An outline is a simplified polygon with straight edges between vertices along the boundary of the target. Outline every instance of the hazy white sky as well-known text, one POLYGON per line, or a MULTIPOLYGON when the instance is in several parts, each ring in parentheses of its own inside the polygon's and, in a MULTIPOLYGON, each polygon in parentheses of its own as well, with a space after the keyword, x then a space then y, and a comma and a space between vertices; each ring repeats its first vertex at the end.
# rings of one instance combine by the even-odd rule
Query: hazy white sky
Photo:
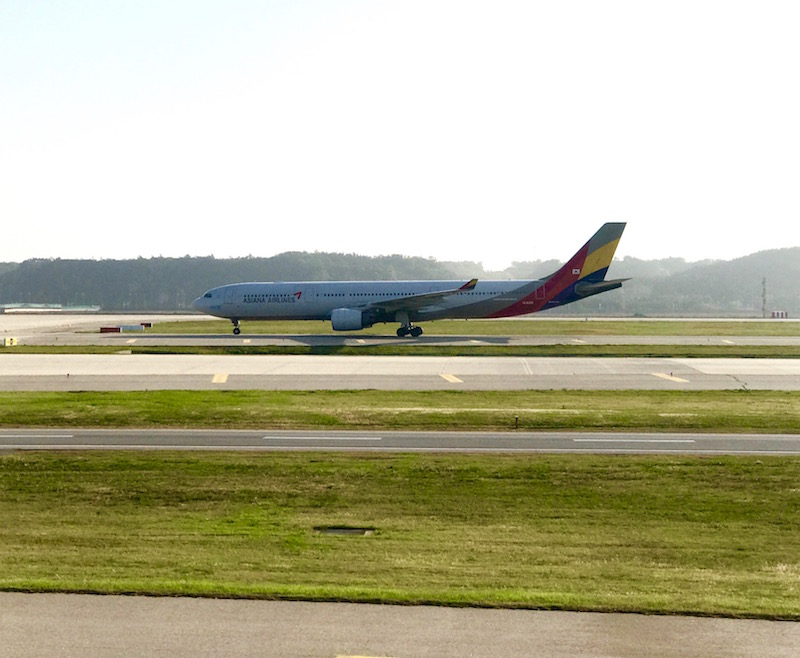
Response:
POLYGON ((629 222, 617 256, 730 259, 764 249, 800 244, 800 3, 768 1, 444 1, 0 0, 0 262, 36 257, 123 258, 142 256, 267 256, 289 250, 430 256, 443 260, 475 260, 497 269, 517 260, 569 257, 605 220, 629 222))

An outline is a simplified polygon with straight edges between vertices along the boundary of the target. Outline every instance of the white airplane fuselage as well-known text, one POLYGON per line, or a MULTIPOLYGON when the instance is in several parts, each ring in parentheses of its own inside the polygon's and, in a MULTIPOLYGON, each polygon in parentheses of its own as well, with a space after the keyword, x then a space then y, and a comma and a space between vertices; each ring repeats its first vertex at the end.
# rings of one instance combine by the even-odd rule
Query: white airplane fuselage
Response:
MULTIPOLYGON (((431 280, 427 281, 280 282, 256 282, 232 284, 212 289, 193 303, 195 308, 213 316, 243 320, 330 320, 334 310, 374 305, 441 291, 451 291, 464 285, 464 281, 431 280)), ((459 318, 478 318, 499 310, 515 300, 505 295, 535 282, 533 281, 507 280, 503 281, 480 281, 473 289, 451 294, 422 309, 408 311, 410 321, 448 317, 459 318)), ((385 313, 393 317, 376 321, 392 321, 397 311, 385 313)), ((538 287, 544 281, 535 281, 538 287)))
POLYGON ((525 280, 463 281, 449 280, 399 281, 317 281, 236 283, 212 288, 193 302, 194 308, 207 314, 231 320, 238 335, 240 320, 330 320, 335 331, 359 330, 383 322, 400 322, 399 336, 419 336, 423 331, 413 323, 446 318, 464 319, 508 317, 527 314, 573 302, 586 297, 620 287, 623 280, 604 280, 625 223, 607 223, 562 267, 552 275, 541 279, 525 280))

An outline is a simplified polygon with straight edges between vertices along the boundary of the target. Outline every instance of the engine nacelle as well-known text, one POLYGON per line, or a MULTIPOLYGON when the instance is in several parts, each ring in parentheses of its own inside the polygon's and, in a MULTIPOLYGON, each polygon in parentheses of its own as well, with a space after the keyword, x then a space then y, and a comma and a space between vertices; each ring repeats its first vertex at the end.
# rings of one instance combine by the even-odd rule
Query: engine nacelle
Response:
POLYGON ((336 308, 331 313, 332 330, 339 331, 359 330, 371 325, 364 323, 364 314, 359 310, 344 308, 336 308))

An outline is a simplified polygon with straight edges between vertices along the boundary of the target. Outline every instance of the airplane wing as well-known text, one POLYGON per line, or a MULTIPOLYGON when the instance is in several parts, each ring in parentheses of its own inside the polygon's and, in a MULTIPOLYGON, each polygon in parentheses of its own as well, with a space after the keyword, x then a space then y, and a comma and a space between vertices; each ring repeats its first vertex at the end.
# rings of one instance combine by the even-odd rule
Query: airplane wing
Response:
POLYGON ((364 309, 379 309, 386 312, 393 312, 402 310, 407 311, 418 310, 436 303, 451 295, 467 291, 474 289, 479 279, 475 278, 458 288, 457 288, 401 297, 378 302, 374 302, 358 307, 364 309))

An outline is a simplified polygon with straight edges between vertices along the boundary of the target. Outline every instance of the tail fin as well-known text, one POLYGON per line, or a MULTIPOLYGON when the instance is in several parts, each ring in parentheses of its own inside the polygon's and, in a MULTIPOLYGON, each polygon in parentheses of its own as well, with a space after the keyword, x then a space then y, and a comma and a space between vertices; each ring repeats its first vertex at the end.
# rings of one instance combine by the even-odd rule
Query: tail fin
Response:
POLYGON ((530 313, 566 304, 602 292, 620 287, 625 279, 605 281, 605 276, 625 227, 627 223, 605 223, 591 238, 561 269, 541 282, 534 282, 525 296, 491 317, 505 317, 530 313))
POLYGON ((581 267, 580 280, 592 283, 604 280, 607 270, 611 263, 620 239, 627 223, 605 223, 588 242, 581 251, 586 250, 586 254, 581 267))
POLYGON ((544 303, 540 308, 550 308, 566 304, 602 292, 620 287, 626 279, 609 280, 605 281, 605 277, 627 223, 605 223, 591 238, 560 270, 546 280, 545 286, 544 303))

